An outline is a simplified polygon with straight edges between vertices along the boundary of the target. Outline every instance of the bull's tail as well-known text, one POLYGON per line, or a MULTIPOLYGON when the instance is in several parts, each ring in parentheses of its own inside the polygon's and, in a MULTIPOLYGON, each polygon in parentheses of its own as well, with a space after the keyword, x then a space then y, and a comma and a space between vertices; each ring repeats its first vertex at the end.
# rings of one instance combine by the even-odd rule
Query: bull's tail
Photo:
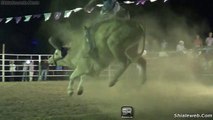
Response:
POLYGON ((139 26, 143 34, 142 33, 143 38, 141 39, 139 39, 135 42, 129 46, 125 49, 125 54, 129 60, 131 60, 133 62, 137 61, 141 56, 143 54, 145 47, 145 31, 144 27, 140 24, 139 26), (138 54, 136 58, 131 57, 128 53, 128 50, 134 47, 135 46, 137 46, 138 44, 138 47, 137 54, 138 54), (143 42, 142 45, 143 43, 142 49, 138 48, 141 46, 140 45, 141 40, 143 42))

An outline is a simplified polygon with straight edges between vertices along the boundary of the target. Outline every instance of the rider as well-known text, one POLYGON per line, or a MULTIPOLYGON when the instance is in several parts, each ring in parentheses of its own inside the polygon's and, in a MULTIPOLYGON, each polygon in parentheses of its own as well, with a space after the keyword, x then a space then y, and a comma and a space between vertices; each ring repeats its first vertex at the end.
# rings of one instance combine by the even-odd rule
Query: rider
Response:
MULTIPOLYGON (((102 22, 106 20, 108 20, 113 17, 115 16, 118 17, 123 18, 127 18, 128 20, 129 16, 128 12, 124 10, 116 0, 101 0, 103 1, 103 5, 101 11, 100 10, 100 15, 98 21, 97 21, 92 25, 91 25, 93 28, 95 24, 96 26, 102 22)), ((96 47, 94 39, 93 40, 92 36, 90 32, 90 28, 92 27, 89 28, 85 27, 85 33, 86 41, 88 42, 89 46, 89 53, 96 52, 98 51, 95 51, 96 47)), ((92 0, 84 7, 85 11, 89 13, 93 10, 95 5, 96 5, 99 0, 92 0)))
MULTIPOLYGON (((103 1, 103 5, 101 11, 100 10, 100 15, 105 15, 107 14, 110 15, 108 14, 115 15, 121 8, 120 3, 115 0, 101 0, 103 1)), ((86 8, 84 8, 86 12, 90 13, 92 11, 99 0, 92 0, 84 7, 86 8)))

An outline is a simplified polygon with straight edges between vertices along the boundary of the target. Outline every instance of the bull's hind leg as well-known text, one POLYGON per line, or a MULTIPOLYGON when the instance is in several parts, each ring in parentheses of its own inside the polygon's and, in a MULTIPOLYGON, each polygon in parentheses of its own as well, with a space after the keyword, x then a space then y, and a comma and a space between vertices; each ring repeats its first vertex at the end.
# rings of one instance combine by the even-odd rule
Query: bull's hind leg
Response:
POLYGON ((115 74, 112 80, 110 81, 109 86, 110 87, 114 86, 118 80, 120 76, 124 73, 130 62, 129 61, 125 55, 123 50, 119 48, 119 46, 117 42, 117 39, 109 39, 107 43, 110 50, 114 58, 118 61, 119 65, 119 68, 117 69, 115 74))
POLYGON ((110 81, 109 86, 110 87, 114 86, 118 80, 120 76, 124 73, 129 64, 129 63, 120 62, 120 63, 119 67, 114 76, 112 80, 110 81))
POLYGON ((138 66, 140 67, 139 72, 140 77, 142 72, 144 73, 142 74, 143 76, 142 82, 140 83, 144 84, 145 83, 147 78, 146 73, 146 60, 144 58, 140 57, 137 62, 138 66))
POLYGON ((81 75, 80 80, 80 81, 78 85, 77 92, 78 95, 82 95, 83 93, 83 88, 82 84, 84 79, 83 78, 81 75))

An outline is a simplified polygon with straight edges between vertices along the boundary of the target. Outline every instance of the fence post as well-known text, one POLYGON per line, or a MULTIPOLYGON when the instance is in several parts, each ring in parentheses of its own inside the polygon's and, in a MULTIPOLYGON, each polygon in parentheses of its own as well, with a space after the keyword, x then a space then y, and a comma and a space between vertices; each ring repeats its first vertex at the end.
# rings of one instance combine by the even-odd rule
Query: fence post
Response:
POLYGON ((2 82, 5 82, 5 44, 3 44, 2 49, 2 82))
POLYGON ((38 58, 39 63, 38 66, 39 64, 38 68, 39 72, 38 73, 38 81, 40 78, 39 79, 41 72, 41 55, 39 55, 38 58))

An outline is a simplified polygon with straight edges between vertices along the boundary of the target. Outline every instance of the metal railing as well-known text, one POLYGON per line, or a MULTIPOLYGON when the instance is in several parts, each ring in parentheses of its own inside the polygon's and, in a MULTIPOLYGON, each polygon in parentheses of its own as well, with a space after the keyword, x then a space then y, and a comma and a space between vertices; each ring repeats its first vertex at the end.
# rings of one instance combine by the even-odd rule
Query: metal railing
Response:
MULTIPOLYGON (((34 81, 38 80, 40 73, 40 63, 43 61, 48 59, 52 54, 4 54, 4 50, 2 55, 1 53, 0 56, 0 77, 2 82, 9 81, 12 77, 14 80, 14 78, 19 81, 24 77, 30 77, 28 78, 32 77, 34 81), (33 65, 29 65, 28 68, 30 67, 34 68, 32 69, 23 70, 24 65, 22 64, 27 61, 28 60, 29 60, 33 62, 33 65), (14 61, 16 68, 16 70, 11 74, 12 73, 10 69, 10 61, 14 61), (24 71, 28 73, 24 76, 23 75, 24 71), (30 74, 31 71, 34 74, 30 74)), ((73 69, 69 69, 65 66, 60 66, 63 68, 58 69, 58 67, 51 65, 49 65, 48 75, 47 76, 48 80, 56 80, 56 79, 60 80, 64 79, 68 79, 69 75, 73 72, 73 69)), ((110 66, 99 76, 109 79, 113 76, 114 71, 116 68, 116 66, 110 66)), ((152 60, 159 59, 159 52, 150 52, 148 51, 147 55, 145 55, 147 60, 152 60)), ((177 52, 175 51, 164 51, 167 52, 168 56, 177 54, 177 52)), ((202 50, 206 50, 205 48, 202 50)), ((148 64, 150 63, 149 61, 148 64)))
MULTIPOLYGON (((17 79, 15 80, 20 80, 24 77, 33 77, 34 80, 37 80, 40 74, 41 66, 40 67, 41 62, 46 60, 52 55, 50 54, 0 54, 0 68, 1 66, 0 74, 0 78, 1 78, 3 82, 8 81, 9 81, 9 78, 17 79), (10 66, 10 61, 14 61, 15 66, 15 70, 13 71, 10 70, 11 64, 10 66), (26 65, 26 68, 28 69, 24 69, 24 64, 27 60, 31 61, 33 64, 26 65), (31 75, 30 74, 31 71, 33 74, 33 76, 31 75), (26 75, 23 75, 24 72, 26 72, 26 75)), ((65 74, 73 71, 69 69, 63 66, 62 68, 64 69, 57 69, 57 67, 52 65, 49 65, 48 76, 47 74, 48 79, 52 79, 57 77, 60 78, 64 78, 68 76, 69 75, 65 74)))
MULTIPOLYGON (((41 62, 46 60, 53 54, 0 54, 0 77, 2 82, 9 81, 22 81, 23 77, 27 77, 27 78, 29 81, 31 76, 32 77, 33 81, 37 81, 39 78, 41 70, 40 66, 41 62), (10 66, 10 61, 14 61, 15 67, 15 71, 11 71, 10 69, 11 65, 10 66), (24 63, 28 60, 34 63, 32 64, 27 65, 27 67, 28 69, 24 69, 24 63), (29 69, 30 67, 33 69, 29 69), (26 73, 26 75, 23 74, 26 73), (30 73, 31 71, 31 75, 30 73)), ((69 75, 73 72, 73 69, 69 69, 68 67, 64 66, 62 66, 58 67, 53 65, 49 65, 49 67, 47 77, 48 80, 65 80, 69 79, 69 75)), ((111 67, 107 67, 109 68, 103 72, 100 76, 109 79, 113 75, 111 67)))

